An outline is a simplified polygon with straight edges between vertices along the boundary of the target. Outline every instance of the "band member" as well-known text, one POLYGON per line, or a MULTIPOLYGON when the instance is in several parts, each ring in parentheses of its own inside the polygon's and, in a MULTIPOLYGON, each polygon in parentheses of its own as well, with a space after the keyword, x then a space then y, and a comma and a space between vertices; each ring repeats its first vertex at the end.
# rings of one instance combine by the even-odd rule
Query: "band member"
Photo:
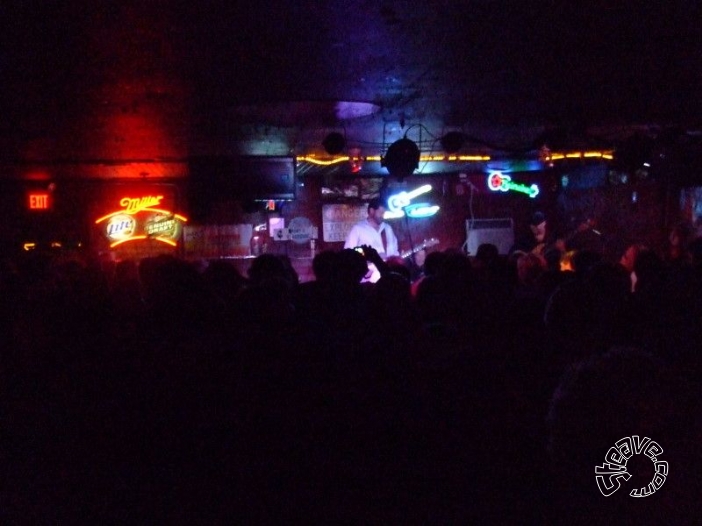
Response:
POLYGON ((537 210, 532 216, 529 223, 530 235, 517 241, 509 252, 512 253, 531 253, 542 256, 548 246, 553 243, 549 230, 546 215, 537 210))
POLYGON ((602 234, 596 227, 596 220, 592 217, 587 215, 583 215, 578 218, 574 231, 571 234, 565 241, 565 246, 567 251, 580 251, 587 250, 602 255, 604 252, 604 242, 602 234))
POLYGON ((382 201, 378 199, 371 199, 367 208, 367 218, 354 225, 349 232, 345 241, 344 248, 354 248, 366 245, 374 248, 385 261, 391 256, 399 256, 398 242, 391 226, 383 220, 386 209, 382 201))

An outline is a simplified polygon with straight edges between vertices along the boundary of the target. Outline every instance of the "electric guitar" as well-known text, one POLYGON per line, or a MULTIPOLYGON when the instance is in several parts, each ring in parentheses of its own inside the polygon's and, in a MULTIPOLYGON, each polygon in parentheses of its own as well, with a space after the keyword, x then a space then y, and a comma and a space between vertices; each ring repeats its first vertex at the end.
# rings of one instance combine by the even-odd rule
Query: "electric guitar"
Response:
POLYGON ((420 251, 425 249, 439 244, 439 240, 435 238, 431 238, 423 241, 420 245, 416 246, 412 249, 401 253, 400 256, 402 259, 406 259, 420 251))
MULTIPOLYGON (((401 253, 400 258, 405 259, 422 250, 439 244, 439 240, 435 238, 431 238, 423 241, 421 244, 416 246, 412 249, 401 253)), ((375 283, 380 279, 381 275, 379 270, 372 262, 368 261, 367 263, 368 267, 368 271, 362 280, 362 282, 370 282, 375 283)))

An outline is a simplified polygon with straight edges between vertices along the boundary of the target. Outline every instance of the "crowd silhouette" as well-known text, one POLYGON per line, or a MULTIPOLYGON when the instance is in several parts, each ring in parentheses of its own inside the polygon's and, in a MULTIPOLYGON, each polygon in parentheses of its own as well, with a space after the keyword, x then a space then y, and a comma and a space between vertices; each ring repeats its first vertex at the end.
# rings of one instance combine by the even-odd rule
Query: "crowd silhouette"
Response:
MULTIPOLYGON (((0 277, 2 457, 4 481, 0 499, 0 516, 4 524, 219 524, 303 523, 432 524, 694 524, 702 515, 700 503, 702 339, 702 241, 693 241, 673 260, 640 245, 626 261, 607 261, 600 253, 583 250, 572 255, 573 270, 560 270, 560 254, 499 256, 494 246, 483 246, 474 259, 452 249, 429 253, 422 276, 412 283, 401 269, 386 266, 378 283, 361 283, 367 267, 364 257, 354 250, 322 251, 313 260, 314 281, 301 283, 288 259, 271 253, 258 256, 244 276, 227 259, 196 263, 170 256, 113 262, 32 254, 3 261, 0 277), (594 470, 617 440, 630 435, 648 436, 662 445, 671 473, 662 489, 646 499, 633 499, 627 490, 606 498, 597 489, 594 470)), ((653 468, 636 464, 631 474, 644 486, 653 468)))

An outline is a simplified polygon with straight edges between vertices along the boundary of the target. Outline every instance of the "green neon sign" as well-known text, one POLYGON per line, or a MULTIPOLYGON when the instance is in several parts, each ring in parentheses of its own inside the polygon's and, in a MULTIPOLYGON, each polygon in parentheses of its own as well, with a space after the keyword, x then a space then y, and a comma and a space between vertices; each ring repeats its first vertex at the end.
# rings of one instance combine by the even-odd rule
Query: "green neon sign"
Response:
POLYGON ((494 172, 488 176, 488 186, 491 191, 501 191, 505 192, 509 191, 513 191, 526 194, 531 198, 535 198, 539 193, 539 189, 536 184, 526 185, 512 181, 510 176, 502 174, 501 172, 494 172))

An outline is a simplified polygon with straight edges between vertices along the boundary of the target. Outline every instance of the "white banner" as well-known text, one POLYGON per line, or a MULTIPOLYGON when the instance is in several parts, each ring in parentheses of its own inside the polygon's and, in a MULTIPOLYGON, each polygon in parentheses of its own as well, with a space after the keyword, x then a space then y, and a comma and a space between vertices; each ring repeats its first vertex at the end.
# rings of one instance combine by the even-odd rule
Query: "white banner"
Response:
POLYGON ((367 217, 367 206, 364 202, 363 204, 331 204, 323 205, 323 240, 326 242, 344 242, 351 228, 358 222, 367 217))

